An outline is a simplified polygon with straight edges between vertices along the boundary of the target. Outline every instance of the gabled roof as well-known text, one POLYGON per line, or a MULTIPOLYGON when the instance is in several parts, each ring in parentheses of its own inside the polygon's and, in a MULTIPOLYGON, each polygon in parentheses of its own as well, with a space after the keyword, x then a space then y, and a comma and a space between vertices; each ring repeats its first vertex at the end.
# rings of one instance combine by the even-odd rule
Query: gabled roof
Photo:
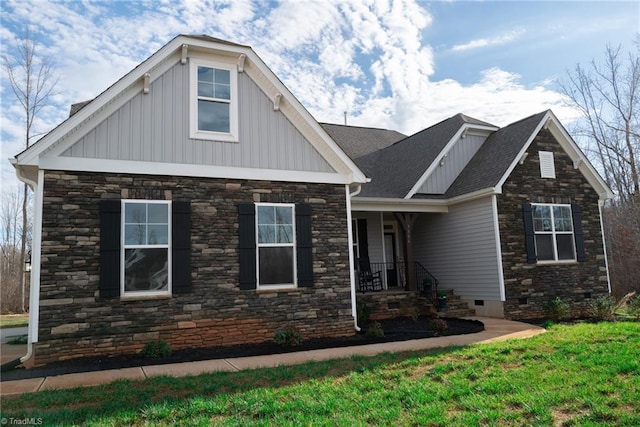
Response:
POLYGON ((396 131, 377 128, 362 127, 323 123, 319 123, 323 128, 351 159, 355 159, 387 147, 405 138, 407 136, 396 131))
POLYGON ((482 189, 495 187, 500 181, 522 149, 529 140, 547 112, 546 111, 528 117, 502 128, 491 134, 446 192, 445 196, 449 198, 473 192, 482 189))
POLYGON ((458 114, 408 137, 386 148, 362 157, 355 159, 356 163, 373 181, 364 186, 360 195, 362 197, 386 197, 401 198, 405 197, 433 163, 448 144, 466 125, 496 128, 492 125, 469 117, 462 114, 458 114))
MULTIPOLYGON (((10 160, 21 177, 27 169, 30 175, 29 179, 34 179, 32 171, 43 168, 55 168, 56 163, 49 160, 60 155, 74 143, 131 98, 142 91, 144 81, 152 82, 177 63, 185 64, 191 52, 202 52, 223 56, 237 62, 239 71, 247 73, 258 86, 269 98, 278 100, 278 108, 337 173, 333 174, 317 175, 308 179, 340 183, 365 183, 367 178, 347 154, 343 152, 340 148, 287 88, 250 47, 203 35, 179 35, 173 39, 91 101, 77 105, 72 110, 73 114, 54 129, 30 147, 10 160)), ((203 176, 224 178, 229 171, 223 168, 210 168, 201 172, 203 176)), ((256 172, 245 167, 246 174, 238 172, 236 178, 254 179, 256 172)), ((283 178, 301 180, 299 176, 283 178)), ((134 168, 134 165, 123 166, 124 169, 134 168)), ((274 173, 274 180, 281 176, 274 173)), ((181 173, 190 173, 185 169, 181 173)))

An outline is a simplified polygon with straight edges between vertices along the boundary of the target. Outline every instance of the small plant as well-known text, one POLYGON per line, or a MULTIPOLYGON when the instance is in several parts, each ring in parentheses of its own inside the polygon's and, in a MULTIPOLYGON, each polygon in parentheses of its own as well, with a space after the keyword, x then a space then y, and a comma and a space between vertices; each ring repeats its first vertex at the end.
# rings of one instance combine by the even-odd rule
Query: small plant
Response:
POLYGON ((367 304, 363 302, 358 302, 357 305, 357 317, 359 322, 363 324, 366 324, 369 320, 374 310, 374 307, 370 306, 367 304))
POLYGON ((275 331, 274 340, 275 342, 284 347, 296 347, 301 345, 303 340, 301 334, 298 330, 292 329, 280 329, 275 331))
POLYGON ((435 335, 439 335, 443 333, 448 327, 448 325, 446 321, 442 319, 432 319, 429 323, 428 325, 429 329, 433 330, 435 334, 435 335))
POLYGON ((411 311, 410 316, 413 321, 417 323, 420 317, 421 313, 420 314, 420 309, 416 307, 411 311))
POLYGON ((7 341, 7 344, 12 345, 20 345, 27 344, 28 337, 25 333, 24 335, 20 335, 12 337, 7 341))
POLYGON ((607 295, 594 299, 589 302, 588 311, 590 316, 594 319, 599 321, 612 319, 614 316, 616 305, 616 303, 613 297, 607 295))
POLYGON ((635 296, 635 297, 629 300, 627 304, 627 310, 628 314, 638 320, 640 320, 640 296, 635 296))
POLYGON ((365 335, 370 338, 379 338, 384 337, 384 332, 382 326, 379 322, 373 322, 368 329, 365 335))
POLYGON ((554 326, 555 324, 556 323, 550 320, 545 320, 545 321, 541 323, 543 324, 541 325, 544 329, 548 329, 554 326))
POLYGON ((558 297, 556 297, 548 301, 544 308, 546 316, 551 320, 556 323, 562 320, 568 319, 571 313, 570 304, 558 297))
POLYGON ((142 355, 147 358, 156 359, 165 357, 169 357, 171 354, 171 350, 168 343, 163 340, 155 340, 147 342, 141 352, 142 355))

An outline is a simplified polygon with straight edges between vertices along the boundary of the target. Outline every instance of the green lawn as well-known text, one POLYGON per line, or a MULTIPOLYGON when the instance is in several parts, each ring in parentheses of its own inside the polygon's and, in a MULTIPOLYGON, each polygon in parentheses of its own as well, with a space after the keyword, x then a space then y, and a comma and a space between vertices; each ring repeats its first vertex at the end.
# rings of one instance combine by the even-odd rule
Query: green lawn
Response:
POLYGON ((28 312, 24 314, 6 314, 0 315, 0 328, 6 328, 27 326, 29 317, 28 312))
POLYGON ((2 418, 41 417, 44 425, 86 424, 91 425, 314 425, 363 426, 367 425, 494 426, 636 426, 640 425, 640 322, 620 322, 551 327, 548 333, 524 340, 416 353, 392 354, 313 363, 297 366, 205 375, 183 378, 158 377, 139 382, 123 381, 92 388, 41 392, 2 399, 2 418))

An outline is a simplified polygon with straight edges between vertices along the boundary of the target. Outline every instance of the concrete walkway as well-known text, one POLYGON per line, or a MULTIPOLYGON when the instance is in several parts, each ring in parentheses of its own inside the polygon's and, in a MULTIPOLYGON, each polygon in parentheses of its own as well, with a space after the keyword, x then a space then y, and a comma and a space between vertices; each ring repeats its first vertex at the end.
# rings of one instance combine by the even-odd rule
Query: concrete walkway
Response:
POLYGON ((0 382, 0 396, 83 386, 92 386, 108 383, 118 379, 141 380, 152 376, 165 375, 180 377, 218 371, 237 371, 256 368, 299 364, 311 361, 346 358, 356 355, 371 356, 384 352, 400 352, 468 345, 478 343, 487 343, 511 339, 530 337, 545 332, 543 328, 524 323, 491 318, 473 317, 469 319, 483 321, 486 330, 478 333, 462 335, 356 346, 305 351, 281 354, 200 361, 161 365, 146 366, 91 372, 0 382))

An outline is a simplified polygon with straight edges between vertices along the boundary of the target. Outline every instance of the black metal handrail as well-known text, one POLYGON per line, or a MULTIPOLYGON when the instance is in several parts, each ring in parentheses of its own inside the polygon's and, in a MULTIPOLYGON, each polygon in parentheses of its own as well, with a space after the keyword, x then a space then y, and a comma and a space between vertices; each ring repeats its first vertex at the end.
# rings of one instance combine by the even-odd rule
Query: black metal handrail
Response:
POLYGON ((430 302, 435 303, 437 294, 437 290, 439 282, 437 278, 426 269, 423 265, 418 262, 415 262, 415 267, 416 283, 418 288, 421 292, 423 296, 427 298, 430 302))

